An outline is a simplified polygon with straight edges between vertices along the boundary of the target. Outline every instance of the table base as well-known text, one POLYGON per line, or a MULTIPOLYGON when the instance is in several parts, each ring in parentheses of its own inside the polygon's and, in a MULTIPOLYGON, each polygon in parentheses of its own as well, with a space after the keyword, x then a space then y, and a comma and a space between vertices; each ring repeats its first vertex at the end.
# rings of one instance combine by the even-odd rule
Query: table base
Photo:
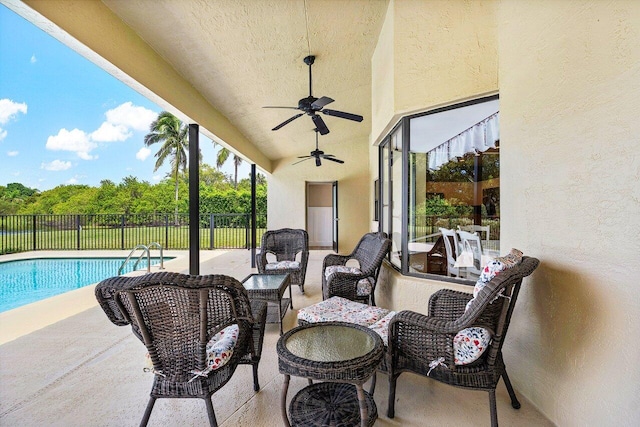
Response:
POLYGON ((372 395, 363 390, 367 412, 367 420, 361 424, 359 401, 356 386, 352 384, 328 382, 322 382, 310 385, 298 392, 290 402, 289 413, 292 426, 372 426, 377 418, 377 409, 372 395))

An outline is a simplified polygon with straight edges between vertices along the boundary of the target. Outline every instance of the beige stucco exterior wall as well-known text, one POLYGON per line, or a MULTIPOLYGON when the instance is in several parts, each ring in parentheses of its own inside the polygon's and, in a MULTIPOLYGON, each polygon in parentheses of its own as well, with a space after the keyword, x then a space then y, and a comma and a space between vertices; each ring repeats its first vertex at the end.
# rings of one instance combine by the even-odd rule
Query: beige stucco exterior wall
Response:
MULTIPOLYGON (((377 177, 377 144, 397 122, 398 118, 408 113, 427 110, 497 92, 498 86, 497 38, 495 12, 497 2, 491 1, 465 2, 410 0, 397 1, 391 0, 372 60, 372 127, 370 156, 374 165, 371 169, 373 178, 377 177)), ((381 306, 397 309, 409 309, 426 314, 428 298, 432 293, 445 286, 453 289, 468 290, 467 286, 405 277, 387 268, 381 275, 376 293, 376 301, 381 306)))
MULTIPOLYGON (((316 167, 313 159, 295 165, 291 165, 300 159, 294 158, 285 159, 275 164, 273 173, 267 175, 268 189, 267 199, 268 219, 268 229, 277 229, 286 227, 295 228, 306 228, 306 199, 305 192, 306 182, 329 182, 338 181, 339 252, 349 254, 363 234, 368 232, 370 226, 368 212, 371 211, 370 186, 371 179, 367 160, 369 156, 367 139, 359 141, 342 141, 321 146, 322 150, 345 161, 343 165, 324 160, 321 167, 316 167)), ((309 140, 309 152, 313 147, 313 142, 309 140)))
POLYGON ((612 2, 596 1, 503 1, 498 16, 500 49, 502 238, 505 247, 516 246, 543 261, 531 282, 524 286, 504 353, 513 385, 555 423, 562 426, 640 426, 640 342, 637 338, 640 325, 640 228, 638 220, 640 206, 640 1, 624 0, 612 2))
POLYGON ((372 60, 372 126, 371 141, 376 142, 387 133, 402 115, 449 104, 454 101, 470 99, 496 92, 498 83, 497 46, 495 12, 498 2, 493 0, 473 1, 419 0, 391 0, 372 60))
MULTIPOLYGON (((455 65, 474 56, 481 64, 487 64, 473 47, 472 36, 463 30, 474 28, 487 38, 474 46, 494 53, 493 64, 499 67, 499 90, 501 102, 501 169, 502 248, 517 247, 541 260, 541 267, 524 283, 504 350, 510 376, 518 393, 531 401, 554 423, 561 426, 640 425, 640 370, 637 366, 640 343, 636 338, 640 327, 640 292, 636 284, 640 273, 640 191, 638 186, 640 170, 640 1, 550 1, 495 1, 495 16, 479 15, 476 20, 462 12, 470 8, 486 8, 471 2, 393 2, 395 30, 384 32, 378 47, 387 53, 394 45, 394 113, 378 114, 375 129, 386 130, 402 110, 429 109, 498 88, 498 78, 485 80, 470 63, 458 75, 455 65), (414 70, 401 75, 404 58, 411 58, 414 70), (463 24, 453 32, 448 16, 455 16, 463 24), (494 43, 481 27, 493 27, 494 43), (411 17, 401 12, 411 3, 411 17), (467 46, 470 52, 458 52, 459 46, 467 46), (457 5, 461 10, 443 13, 457 5)), ((403 277, 391 269, 382 271, 376 298, 380 306, 425 312, 428 296, 441 287, 465 288, 461 285, 403 277)), ((385 100, 374 98, 373 114, 384 111, 374 105, 385 100)), ((377 147, 370 147, 370 158, 377 157, 377 147)), ((384 135, 371 134, 372 143, 384 135)), ((373 83, 384 89, 388 81, 373 83)))

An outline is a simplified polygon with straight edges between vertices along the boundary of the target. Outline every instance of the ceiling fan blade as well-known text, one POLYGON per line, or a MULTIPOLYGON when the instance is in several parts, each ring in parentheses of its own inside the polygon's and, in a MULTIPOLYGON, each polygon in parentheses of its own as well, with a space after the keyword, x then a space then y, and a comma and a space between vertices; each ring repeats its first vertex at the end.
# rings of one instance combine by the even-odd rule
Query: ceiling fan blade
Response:
POLYGON ((310 158, 314 156, 310 156, 308 155, 306 156, 299 156, 297 157, 301 159, 305 158, 306 160, 306 158, 310 158))
POLYGON ((324 114, 337 117, 354 121, 360 122, 364 119, 363 118, 362 116, 350 113, 334 110, 328 109, 327 109, 320 111, 324 114))
POLYGON ((298 110, 298 108, 297 107, 279 106, 264 106, 262 108, 282 109, 291 109, 298 110))
POLYGON ((298 114, 293 116, 282 123, 273 128, 272 131, 275 131, 281 128, 289 123, 294 120, 302 116, 305 113, 300 113, 298 114))
POLYGON ((324 96, 311 103, 311 107, 315 110, 319 110, 323 108, 325 106, 335 101, 331 98, 324 96))
POLYGON ((312 157, 310 156, 303 156, 307 158, 305 158, 302 160, 300 160, 292 164, 292 165, 296 165, 297 164, 305 161, 310 159, 312 157))
POLYGON ((316 162, 315 162, 317 167, 321 166, 321 161, 320 156, 317 156, 316 158, 316 162))
POLYGON ((320 135, 325 135, 329 133, 329 130, 321 117, 314 113, 311 117, 320 135))
POLYGON ((330 157, 326 155, 321 157, 325 158, 327 160, 335 162, 342 164, 345 163, 344 161, 333 157, 330 157))

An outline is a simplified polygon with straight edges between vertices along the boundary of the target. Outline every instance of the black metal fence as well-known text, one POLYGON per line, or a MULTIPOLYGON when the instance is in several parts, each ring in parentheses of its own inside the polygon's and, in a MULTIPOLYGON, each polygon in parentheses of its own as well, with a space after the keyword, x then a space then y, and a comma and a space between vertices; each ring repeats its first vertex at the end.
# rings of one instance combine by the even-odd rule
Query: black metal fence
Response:
MULTIPOLYGON (((189 214, 98 214, 92 215, 68 214, 66 215, 0 215, 0 254, 42 250, 73 250, 130 249, 140 244, 158 243, 166 249, 189 249, 189 214)), ((249 248, 251 223, 249 214, 200 214, 200 249, 235 248, 249 248)), ((256 218, 257 238, 258 243, 266 228, 266 214, 258 214, 256 218)))

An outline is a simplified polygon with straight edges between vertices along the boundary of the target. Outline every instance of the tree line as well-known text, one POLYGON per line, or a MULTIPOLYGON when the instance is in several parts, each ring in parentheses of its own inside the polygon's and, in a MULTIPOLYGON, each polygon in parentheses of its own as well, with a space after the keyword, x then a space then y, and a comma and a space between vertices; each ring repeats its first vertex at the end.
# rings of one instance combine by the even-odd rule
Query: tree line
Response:
MULTIPOLYGON (((188 188, 188 174, 181 173, 177 179, 178 201, 174 199, 176 184, 174 177, 168 177, 155 185, 132 176, 126 177, 119 183, 104 179, 97 187, 85 185, 61 185, 49 190, 43 191, 27 187, 20 183, 10 183, 6 186, 0 186, 0 214, 107 214, 120 213, 129 214, 152 213, 174 213, 176 209, 180 213, 189 213, 188 188)), ((239 181, 234 187, 234 183, 228 176, 206 164, 202 164, 200 172, 200 213, 250 213, 251 200, 250 181, 247 177, 239 181)), ((266 213, 266 201, 267 189, 265 177, 258 173, 256 191, 256 208, 259 213, 266 213)))

